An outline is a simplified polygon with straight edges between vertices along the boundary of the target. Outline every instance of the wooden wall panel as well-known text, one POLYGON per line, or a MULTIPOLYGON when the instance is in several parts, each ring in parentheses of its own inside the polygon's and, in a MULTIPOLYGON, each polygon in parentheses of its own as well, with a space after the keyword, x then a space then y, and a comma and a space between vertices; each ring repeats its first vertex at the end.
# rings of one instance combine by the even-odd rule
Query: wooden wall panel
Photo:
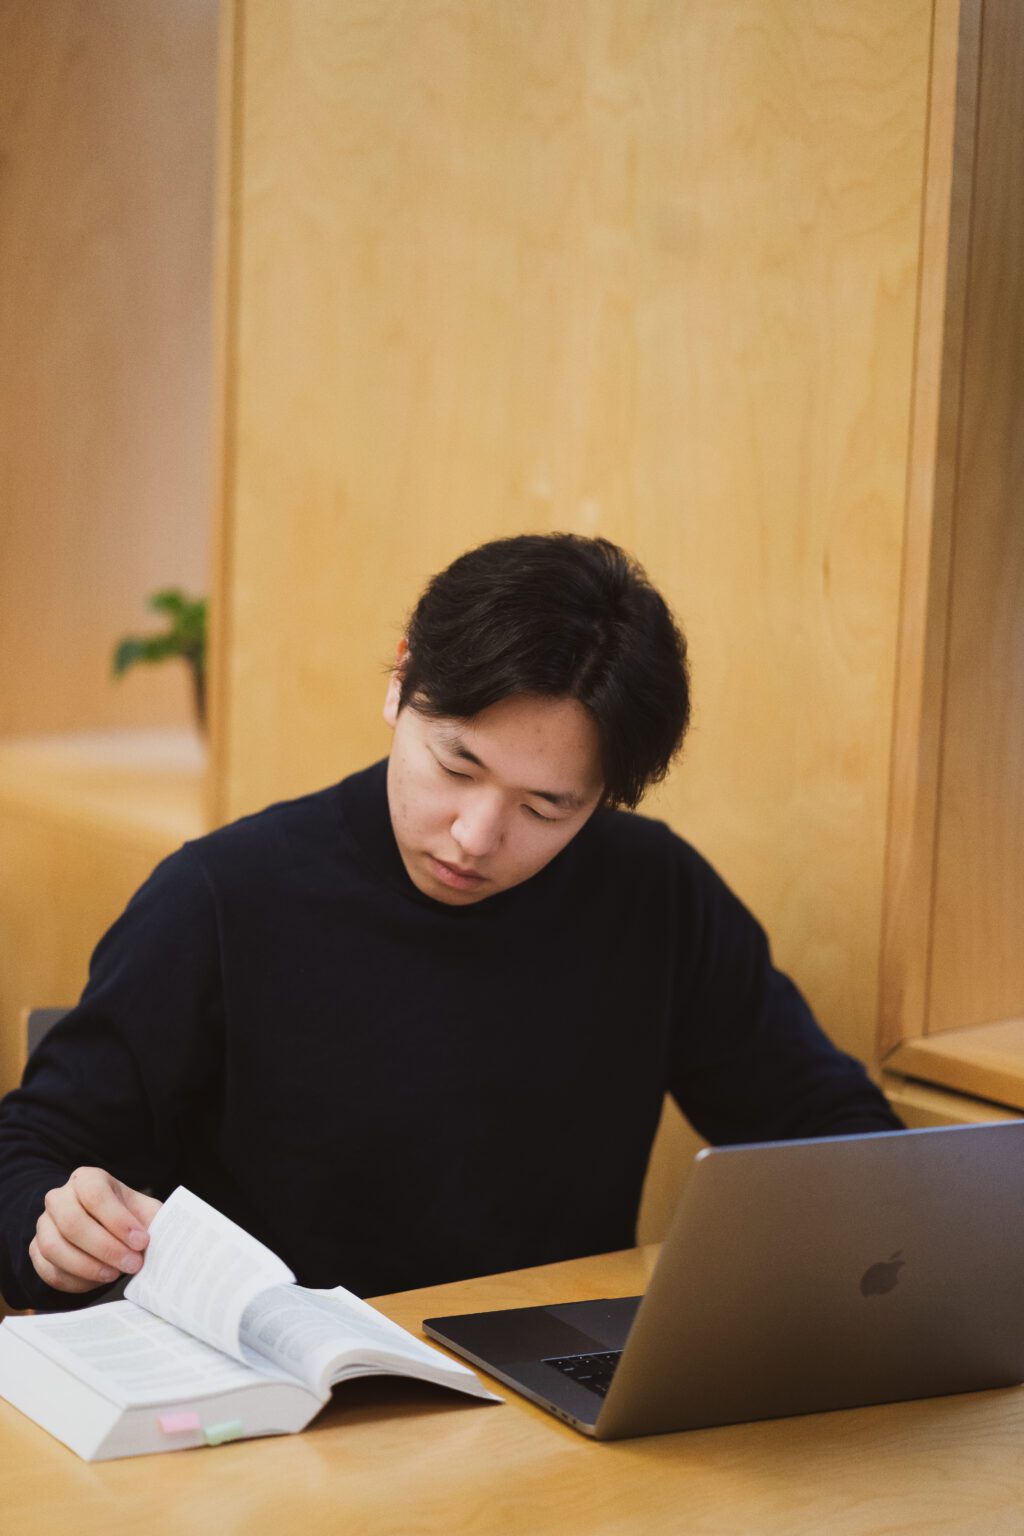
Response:
POLYGON ((187 678, 174 667, 109 683, 111 648, 121 633, 157 625, 142 606, 145 595, 164 584, 206 585, 210 490, 211 259, 217 5, 207 0, 166 0, 141 7, 133 0, 9 0, 0 7, 0 47, 4 84, 0 99, 0 420, 0 734, 123 724, 185 723, 191 711, 187 678))
POLYGON ((1024 1015, 1024 630, 1024 269, 1024 10, 1013 0, 985 0, 961 423, 939 815, 928 1029, 941 1030, 1024 1015))
POLYGON ((163 854, 172 852, 173 843, 158 849, 151 840, 136 842, 6 804, 0 806, 0 861, 5 875, 0 885, 0 1094, 17 1085, 23 1065, 20 1017, 24 1007, 68 1005, 76 1001, 86 981, 89 959, 98 941, 163 854))
POLYGON ((976 150, 982 0, 935 0, 912 420, 909 450, 907 513, 902 576, 879 998, 879 1056, 884 1059, 900 1040, 920 1035, 927 1029, 933 906, 949 629, 949 608, 967 311, 966 297, 976 150))
POLYGON ((15 1085, 22 1066, 21 1014, 27 1007, 74 1004, 85 982, 89 958, 100 937, 160 859, 203 830, 204 754, 190 731, 100 732, 0 742, 0 1094, 15 1085))
POLYGON ((406 610, 426 576, 466 546, 502 532, 560 527, 605 533, 634 549, 676 607, 691 637, 696 688, 695 727, 683 767, 651 804, 707 851, 768 924, 777 950, 837 1037, 862 1055, 872 1054, 932 11, 926 0, 837 0, 824 9, 782 0, 650 4, 375 0, 249 0, 238 6, 231 349, 225 544, 229 577, 221 640, 220 814, 232 815, 334 778, 387 749, 379 714, 384 676, 406 610))

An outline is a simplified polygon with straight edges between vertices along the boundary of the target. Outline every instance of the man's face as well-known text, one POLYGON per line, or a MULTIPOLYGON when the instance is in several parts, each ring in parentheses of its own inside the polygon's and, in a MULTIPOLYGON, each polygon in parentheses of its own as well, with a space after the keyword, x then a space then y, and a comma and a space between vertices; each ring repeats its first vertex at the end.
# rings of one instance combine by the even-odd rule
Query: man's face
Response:
POLYGON ((515 886, 540 871, 581 829, 601 799, 602 785, 596 728, 590 714, 575 700, 518 695, 503 700, 469 720, 431 719, 409 704, 398 712, 399 679, 391 680, 384 715, 394 732, 388 771, 388 799, 394 835, 408 875, 420 892, 451 905, 468 905, 515 886))

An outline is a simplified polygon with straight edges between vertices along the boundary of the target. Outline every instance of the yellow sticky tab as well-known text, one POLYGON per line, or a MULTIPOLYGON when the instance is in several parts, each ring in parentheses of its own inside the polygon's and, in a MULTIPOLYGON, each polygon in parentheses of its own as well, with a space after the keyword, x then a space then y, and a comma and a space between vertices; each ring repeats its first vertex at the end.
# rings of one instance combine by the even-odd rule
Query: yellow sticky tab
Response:
POLYGON ((242 1437, 243 1427, 241 1420, 236 1419, 204 1427, 204 1435, 207 1445, 217 1445, 242 1437))

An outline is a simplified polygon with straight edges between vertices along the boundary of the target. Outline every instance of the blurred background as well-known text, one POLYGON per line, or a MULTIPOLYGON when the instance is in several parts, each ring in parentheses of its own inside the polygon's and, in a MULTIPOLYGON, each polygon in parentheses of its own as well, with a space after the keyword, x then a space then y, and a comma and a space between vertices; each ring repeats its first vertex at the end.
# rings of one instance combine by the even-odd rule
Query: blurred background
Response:
POLYGON ((422 583, 463 549, 500 534, 561 529, 603 534, 632 550, 674 607, 691 641, 696 719, 680 767, 645 806, 699 846, 753 909, 834 1039, 881 1071, 905 1114, 940 1118, 1024 1105, 1021 815, 1024 317, 1024 11, 1012 0, 184 0, 0 0, 0 424, 0 1090, 21 1070, 23 1008, 76 999, 94 943, 159 857, 212 825, 339 778, 388 750, 380 714, 387 666, 422 583), (209 729, 200 733, 182 661, 110 675, 116 641, 162 627, 145 601, 167 587, 209 596, 209 729))

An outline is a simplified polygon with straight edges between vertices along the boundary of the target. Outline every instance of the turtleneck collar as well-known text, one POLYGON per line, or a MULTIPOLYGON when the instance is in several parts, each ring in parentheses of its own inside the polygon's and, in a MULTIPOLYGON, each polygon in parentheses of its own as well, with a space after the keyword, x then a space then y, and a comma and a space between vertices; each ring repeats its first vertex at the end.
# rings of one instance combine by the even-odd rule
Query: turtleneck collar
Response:
POLYGON ((338 786, 342 824, 354 852, 367 872, 409 900, 432 912, 446 914, 458 922, 475 919, 487 921, 511 909, 516 909, 545 895, 558 883, 560 872, 577 846, 586 839, 595 819, 602 814, 599 810, 569 844, 536 875, 516 886, 466 906, 445 903, 421 892, 408 875, 393 832, 387 793, 387 758, 347 778, 338 786))

